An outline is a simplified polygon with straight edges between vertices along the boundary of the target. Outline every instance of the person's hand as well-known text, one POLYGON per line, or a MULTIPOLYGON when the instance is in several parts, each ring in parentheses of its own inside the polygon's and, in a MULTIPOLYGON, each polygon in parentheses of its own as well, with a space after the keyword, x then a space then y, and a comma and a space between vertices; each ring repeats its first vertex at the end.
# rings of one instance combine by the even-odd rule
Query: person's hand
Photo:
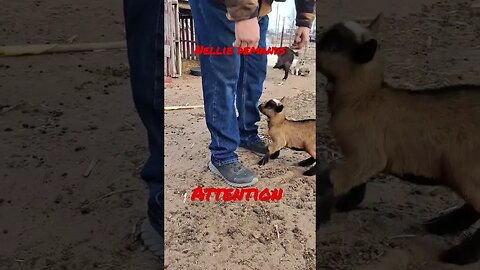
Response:
POLYGON ((296 29, 294 42, 293 46, 296 48, 300 49, 304 47, 309 41, 309 37, 310 29, 307 27, 299 27, 296 29))
POLYGON ((233 45, 235 47, 245 48, 246 47, 257 47, 260 37, 260 30, 257 17, 254 18, 235 22, 235 41, 233 45))

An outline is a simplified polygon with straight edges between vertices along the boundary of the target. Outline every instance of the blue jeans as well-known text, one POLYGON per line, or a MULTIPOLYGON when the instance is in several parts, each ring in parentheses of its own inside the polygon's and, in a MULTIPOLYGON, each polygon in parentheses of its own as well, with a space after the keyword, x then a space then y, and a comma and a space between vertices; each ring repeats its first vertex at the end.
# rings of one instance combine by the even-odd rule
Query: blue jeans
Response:
POLYGON ((124 0, 124 10, 131 81, 131 85, 135 107, 147 131, 150 155, 141 173, 141 177, 147 184, 149 189, 148 216, 153 227, 163 236, 164 222, 163 218, 164 206, 163 192, 164 184, 164 83, 163 72, 164 50, 164 22, 163 18, 164 10, 163 2, 158 0, 124 0))
MULTIPOLYGON (((233 55, 200 55, 200 62, 202 77, 202 85, 205 109, 206 123, 211 135, 211 142, 210 147, 212 164, 219 166, 236 162, 238 158, 235 152, 240 143, 254 143, 259 141, 257 123, 260 119, 260 113, 257 106, 262 92, 267 70, 267 55, 252 54, 247 56, 238 55, 235 50, 233 55), (236 117, 235 105, 240 116, 236 117)), ((227 20, 225 7, 215 0, 189 0, 192 12, 197 40, 197 45, 216 48, 231 47, 235 39, 235 22, 227 20)), ((260 32, 260 38, 259 47, 266 47, 266 34, 268 26, 268 16, 264 16, 259 20, 260 32)))

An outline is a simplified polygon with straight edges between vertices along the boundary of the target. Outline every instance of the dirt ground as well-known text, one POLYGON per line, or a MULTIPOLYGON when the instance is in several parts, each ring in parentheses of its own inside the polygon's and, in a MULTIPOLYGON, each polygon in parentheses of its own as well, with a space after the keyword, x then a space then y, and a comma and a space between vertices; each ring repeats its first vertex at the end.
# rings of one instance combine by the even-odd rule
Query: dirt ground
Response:
MULTIPOLYGON (((0 58, 0 108, 20 105, 0 117, 0 269, 159 269, 158 261, 130 238, 133 226, 145 215, 146 193, 144 185, 138 177, 138 171, 147 154, 144 130, 134 109, 129 86, 127 58, 125 51, 46 55, 11 58, 0 58), (82 176, 92 159, 99 159, 88 179, 82 176), (112 196, 95 201, 108 193, 112 196)), ((69 1, 57 0, 15 1, 0 0, 0 45, 17 45, 30 43, 63 42, 76 34, 76 42, 123 41, 123 12, 121 2, 116 0, 94 1, 69 1)))
MULTIPOLYGON (((439 214, 443 210, 461 203, 457 196, 445 188, 416 186, 393 178, 379 177, 369 185, 366 199, 359 209, 349 213, 340 213, 334 214, 330 223, 320 229, 318 237, 317 269, 394 270, 442 270, 479 269, 480 264, 461 267, 438 263, 437 257, 441 251, 459 242, 463 236, 441 237, 430 235, 419 228, 420 223, 439 214)), ((479 71, 480 53, 480 16, 470 8, 472 1, 373 1, 344 1, 334 3, 330 9, 316 11, 319 22, 326 25, 344 18, 372 18, 381 10, 385 11, 388 18, 383 30, 382 47, 386 54, 386 73, 387 81, 393 84, 417 88, 458 83, 480 83, 479 71)), ((324 126, 328 118, 322 89, 324 81, 318 76, 319 90, 318 94, 317 116, 324 126)), ((320 131, 322 144, 332 150, 336 149, 331 140, 327 130, 320 131)), ((333 152, 327 151, 319 155, 330 161, 334 157, 333 152)))
MULTIPOLYGON (((126 51, 103 52, 0 58, 0 109, 19 105, 0 116, 0 270, 48 269, 162 269, 157 260, 132 239, 133 227, 144 217, 146 191, 137 174, 147 155, 145 132, 133 107, 129 87, 126 51), (99 160, 88 178, 82 175, 92 160, 99 160)), ((255 165, 257 157, 244 152, 239 156, 261 176, 257 187, 284 188, 283 200, 275 203, 194 203, 184 200, 199 183, 208 187, 224 187, 223 183, 206 171, 208 136, 202 110, 166 112, 165 146, 166 174, 166 269, 315 269, 314 206, 315 179, 301 176, 302 169, 292 165, 305 154, 283 151, 281 158, 261 168, 255 165)), ((441 250, 459 241, 460 237, 439 237, 428 235, 418 229, 418 223, 461 201, 446 189, 414 186, 394 179, 382 178, 369 185, 367 199, 359 209, 347 214, 336 214, 329 225, 321 229, 317 269, 394 270, 398 269, 443 270, 478 269, 478 265, 456 267, 436 263, 436 257, 441 250)), ((384 29, 383 46, 388 57, 386 72, 389 82, 399 85, 428 86, 464 82, 479 83, 480 43, 480 18, 471 14, 470 1, 394 0, 334 0, 318 2, 318 22, 325 26, 344 19, 372 17, 382 9, 390 16, 384 29)), ((121 1, 114 0, 92 1, 37 0, 33 1, 0 1, 0 45, 62 42, 76 34, 76 42, 116 41, 124 39, 121 1)), ((292 77, 282 88, 276 85, 282 75, 280 71, 269 71, 264 98, 288 96, 291 102, 288 115, 297 119, 318 115, 323 126, 328 119, 323 92, 319 91, 320 103, 315 113, 314 76, 307 78, 292 77)), ((167 105, 201 104, 200 79, 186 75, 165 89, 167 105)), ((335 149, 326 129, 320 139, 327 148, 335 149)), ((320 154, 327 160, 334 158, 332 150, 320 154)), ((260 124, 262 135, 266 130, 264 117, 260 124)), ((320 90, 324 81, 318 80, 320 90)))

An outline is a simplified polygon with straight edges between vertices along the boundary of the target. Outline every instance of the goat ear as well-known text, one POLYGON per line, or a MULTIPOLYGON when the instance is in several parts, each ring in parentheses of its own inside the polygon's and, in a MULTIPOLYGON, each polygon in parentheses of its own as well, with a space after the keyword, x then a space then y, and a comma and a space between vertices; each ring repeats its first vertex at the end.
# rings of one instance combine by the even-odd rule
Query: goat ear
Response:
POLYGON ((276 107, 275 110, 278 114, 279 113, 283 111, 284 106, 282 105, 280 105, 276 107))
POLYGON ((378 14, 376 18, 372 21, 368 27, 368 28, 373 34, 377 34, 380 30, 381 25, 384 18, 383 12, 382 12, 378 14))
POLYGON ((374 57, 377 50, 378 43, 376 39, 372 39, 360 45, 353 49, 352 54, 352 59, 355 63, 360 64, 365 64, 371 61, 374 57))

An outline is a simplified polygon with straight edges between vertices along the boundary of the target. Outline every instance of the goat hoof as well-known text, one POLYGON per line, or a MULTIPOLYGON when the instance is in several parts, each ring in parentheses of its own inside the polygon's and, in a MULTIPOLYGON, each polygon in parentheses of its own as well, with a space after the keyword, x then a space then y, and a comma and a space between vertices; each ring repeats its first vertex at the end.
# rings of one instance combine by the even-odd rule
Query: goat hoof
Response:
POLYGON ((316 173, 315 167, 313 167, 309 169, 302 174, 305 176, 314 176, 316 173))
POLYGON ((316 228, 320 227, 321 224, 325 224, 326 223, 330 220, 331 216, 332 209, 335 201, 335 199, 333 195, 333 191, 330 190, 322 195, 317 195, 316 219, 316 228))
POLYGON ((432 219, 423 224, 423 226, 427 232, 438 235, 454 234, 462 231, 468 228, 472 225, 479 219, 479 215, 473 207, 469 204, 464 204, 463 206, 455 209, 448 213, 442 215, 438 217, 432 219))
POLYGON ((261 166, 262 166, 268 163, 269 159, 269 158, 268 156, 264 156, 257 164, 261 166))
POLYGON ((302 162, 301 160, 298 164, 298 166, 302 167, 306 167, 310 165, 311 164, 308 164, 304 159, 302 162))
POLYGON ((464 265, 476 262, 480 259, 480 254, 479 250, 471 249, 471 247, 464 246, 461 244, 457 246, 455 246, 441 253, 442 254, 438 257, 440 261, 446 263, 458 265, 464 265))
POLYGON ((298 166, 305 167, 312 165, 314 162, 315 164, 315 159, 312 157, 311 156, 310 158, 303 160, 298 163, 298 166))
POLYGON ((270 159, 277 159, 278 158, 280 154, 280 150, 276 151, 278 152, 273 153, 270 157, 270 159))
POLYGON ((442 253, 439 258, 440 261, 452 264, 463 265, 474 263, 480 260, 480 230, 477 229, 473 234, 466 238, 459 244, 450 248, 442 253))
POLYGON ((365 197, 366 191, 366 185, 365 183, 351 189, 348 193, 344 195, 339 197, 335 205, 335 207, 338 211, 343 212, 347 212, 352 210, 358 206, 360 204, 361 204, 365 197))
POLYGON ((444 235, 453 233, 455 233, 453 232, 458 230, 453 230, 452 225, 454 224, 449 224, 445 222, 445 220, 435 218, 430 220, 423 224, 424 229, 429 233, 437 235, 444 235))

